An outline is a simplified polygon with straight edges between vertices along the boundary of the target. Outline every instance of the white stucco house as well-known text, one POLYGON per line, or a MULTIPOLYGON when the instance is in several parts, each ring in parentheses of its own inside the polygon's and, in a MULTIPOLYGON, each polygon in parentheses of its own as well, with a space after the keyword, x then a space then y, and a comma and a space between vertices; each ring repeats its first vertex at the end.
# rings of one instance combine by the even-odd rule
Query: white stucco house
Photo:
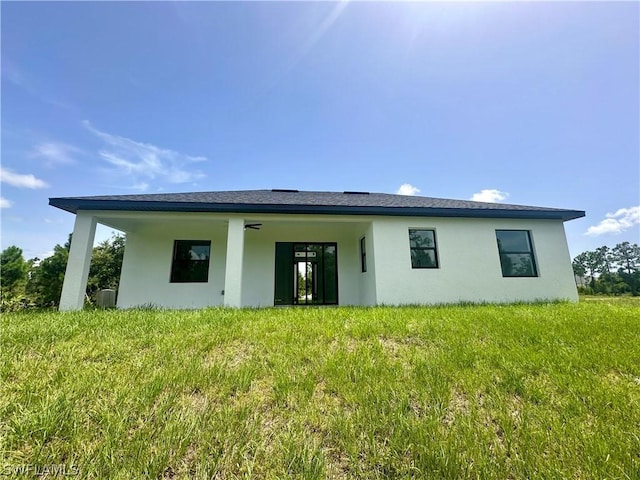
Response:
POLYGON ((585 216, 584 211, 361 192, 310 192, 274 189, 264 190, 51 198, 49 204, 77 215, 60 305, 61 310, 81 309, 83 305, 96 224, 102 224, 126 232, 126 245, 116 306, 125 308, 148 304, 171 308, 198 308, 210 306, 251 307, 282 305, 328 305, 433 304, 457 302, 507 302, 578 298, 563 222, 585 216))

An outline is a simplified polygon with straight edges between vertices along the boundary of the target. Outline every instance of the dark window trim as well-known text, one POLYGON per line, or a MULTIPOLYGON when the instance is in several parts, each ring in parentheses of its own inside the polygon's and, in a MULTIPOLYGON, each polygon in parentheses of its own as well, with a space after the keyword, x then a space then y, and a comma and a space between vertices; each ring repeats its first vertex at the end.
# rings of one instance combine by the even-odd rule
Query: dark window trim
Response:
POLYGON ((436 230, 433 228, 408 228, 409 234, 410 252, 416 250, 426 251, 431 250, 434 252, 435 266, 414 266, 413 259, 410 254, 411 266, 412 269, 440 269, 437 249, 437 245, 436 230), (411 242, 410 233, 413 231, 428 231, 433 233, 433 237, 434 243, 433 247, 412 247, 411 242))
POLYGON ((209 274, 211 254, 211 240, 192 240, 176 239, 174 242, 172 256, 170 275, 169 279, 170 283, 209 283, 209 274), (189 279, 180 279, 176 267, 176 262, 186 262, 184 261, 201 263, 207 266, 204 270, 206 274, 203 279, 197 279, 193 280, 189 279), (189 244, 192 246, 209 246, 209 254, 207 258, 202 260, 186 259, 176 259, 180 242, 189 244))
POLYGON ((503 278, 531 278, 540 277, 535 256, 532 235, 530 230, 524 229, 496 229, 496 239, 503 278), (519 255, 527 255, 530 257, 533 273, 532 275, 517 274, 509 275, 505 275, 503 265, 503 257, 510 254, 519 255), (529 250, 525 251, 516 250, 510 251, 503 251, 498 240, 498 232, 525 232, 527 235, 529 250))
POLYGON ((360 248, 361 266, 361 270, 362 274, 367 272, 366 250, 366 238, 364 235, 360 240, 360 248))
MULTIPOLYGON (((295 294, 292 305, 302 307, 324 305, 339 305, 339 273, 338 250, 338 242, 299 242, 275 242, 276 245, 280 243, 290 243, 293 247, 292 254, 294 263, 296 259, 295 254, 295 245, 317 245, 322 247, 323 256, 324 256, 325 248, 331 246, 335 247, 335 270, 333 278, 334 282, 335 282, 336 298, 335 302, 324 302, 315 304, 311 303, 296 303, 295 294)), ((326 292, 326 286, 327 278, 323 274, 323 292, 326 292)), ((275 280, 274 283, 274 300, 275 298, 276 290, 275 280)))

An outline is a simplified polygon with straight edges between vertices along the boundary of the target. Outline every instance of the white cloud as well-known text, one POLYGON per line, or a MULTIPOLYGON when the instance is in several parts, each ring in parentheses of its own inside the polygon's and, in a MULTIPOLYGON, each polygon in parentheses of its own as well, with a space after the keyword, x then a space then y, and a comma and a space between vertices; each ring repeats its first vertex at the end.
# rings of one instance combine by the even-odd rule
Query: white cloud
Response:
POLYGON ((35 256, 40 260, 42 260, 49 257, 53 256, 55 253, 55 251, 53 250, 48 250, 50 251, 45 251, 40 253, 37 255, 35 256))
POLYGON ((160 180, 172 183, 183 183, 192 182, 205 177, 204 173, 195 168, 194 164, 208 160, 204 157, 187 155, 182 153, 103 132, 93 127, 89 121, 83 121, 85 128, 102 140, 105 145, 98 153, 102 159, 110 165, 115 173, 129 176, 139 190, 145 190, 149 188, 148 180, 160 180))
POLYGON ((405 183, 400 186, 396 193, 400 195, 401 195, 413 196, 420 192, 420 189, 408 183, 405 183))
POLYGON ((39 97, 37 90, 34 85, 34 79, 22 69, 18 68, 16 64, 9 60, 3 61, 2 70, 2 76, 17 87, 21 88, 33 96, 39 97))
POLYGON ((143 191, 143 192, 148 190, 149 188, 149 184, 145 182, 141 182, 134 184, 131 188, 135 190, 143 191))
POLYGON ((484 189, 479 192, 474 193, 470 200, 474 201, 490 203, 498 203, 506 199, 510 194, 496 189, 484 189))
POLYGON ((9 208, 12 206, 13 202, 5 198, 0 196, 0 208, 9 208))
POLYGON ((81 150, 74 146, 58 142, 47 142, 36 145, 30 155, 32 157, 45 158, 47 166, 52 166, 56 164, 71 164, 75 163, 74 155, 81 153, 81 150))
POLYGON ((31 174, 23 174, 15 173, 0 166, 0 182, 6 183, 13 186, 21 188, 29 188, 33 189, 44 188, 48 186, 44 181, 37 178, 31 174))
POLYGON ((23 69, 19 67, 4 55, 2 65, 2 76, 10 82, 28 93, 32 96, 52 105, 69 109, 72 107, 63 102, 50 98, 46 93, 46 82, 40 81, 35 77, 31 75, 23 69))
POLYGON ((589 227, 585 234, 591 236, 597 236, 607 234, 619 234, 636 225, 640 225, 640 205, 627 208, 622 208, 613 213, 607 213, 602 221, 597 225, 589 227))

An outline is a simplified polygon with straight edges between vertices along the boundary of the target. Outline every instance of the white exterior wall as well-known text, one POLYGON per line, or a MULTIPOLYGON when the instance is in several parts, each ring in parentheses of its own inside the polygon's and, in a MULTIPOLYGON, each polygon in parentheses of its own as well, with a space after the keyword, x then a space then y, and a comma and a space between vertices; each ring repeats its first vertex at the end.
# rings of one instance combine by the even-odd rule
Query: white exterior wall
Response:
POLYGON ((474 302, 506 302, 557 299, 578 300, 563 224, 560 220, 480 219, 456 218, 420 218, 408 217, 378 218, 373 223, 373 239, 375 247, 376 291, 378 304, 389 304, 393 305, 418 303, 431 304, 467 301, 474 302), (502 277, 495 229, 521 229, 530 231, 538 273, 539 277, 502 277), (439 269, 411 269, 411 263, 408 234, 410 228, 435 229, 439 269))
POLYGON ((245 251, 243 301, 244 306, 273 306, 275 289, 275 242, 337 242, 338 277, 338 300, 340 305, 355 305, 360 304, 359 261, 357 246, 358 238, 352 233, 350 224, 345 224, 343 229, 333 224, 326 226, 319 224, 298 225, 293 222, 287 225, 270 228, 267 223, 261 230, 247 230, 245 237, 245 251))
POLYGON ((129 308, 149 304, 159 307, 182 308, 199 308, 222 305, 224 300, 222 293, 224 289, 227 235, 226 229, 206 228, 204 221, 200 229, 188 228, 172 228, 168 225, 149 228, 127 233, 125 250, 117 301, 118 308, 129 308), (205 283, 171 283, 170 279, 174 244, 174 240, 211 240, 209 274, 209 281, 205 283))
MULTIPOLYGON (((154 225, 128 232, 117 302, 119 308, 128 308, 149 304, 160 307, 185 308, 197 308, 224 305, 225 275, 227 259, 227 229, 218 216, 213 215, 206 217, 201 216, 197 227, 192 221, 186 226, 161 216, 154 225), (171 283, 170 278, 174 240, 211 240, 211 257, 209 269, 209 281, 205 283, 171 283)), ((244 248, 242 277, 242 306, 262 307, 274 305, 275 277, 275 242, 337 242, 338 278, 338 299, 340 305, 360 305, 360 272, 358 246, 359 237, 354 232, 353 224, 347 222, 337 223, 329 221, 320 224, 314 216, 296 216, 294 221, 287 222, 263 220, 264 226, 259 230, 247 229, 244 233, 244 248)), ((376 287, 371 283, 371 291, 376 287)))
POLYGON ((359 305, 371 306, 377 304, 376 287, 376 274, 374 256, 375 250, 372 224, 368 224, 366 229, 362 231, 358 237, 356 246, 358 259, 359 285, 360 294, 359 301, 359 305), (360 254, 360 240, 363 236, 365 239, 366 264, 367 268, 365 273, 361 271, 360 254))
MULTIPOLYGON (((244 233, 241 306, 273 307, 275 284, 275 242, 337 242, 339 305, 410 304, 430 304, 466 301, 479 302, 507 302, 546 299, 566 299, 577 301, 577 293, 562 221, 556 220, 534 220, 353 216, 265 215, 257 219, 248 217, 246 223, 263 223, 261 230, 247 229, 244 233), (495 229, 519 229, 531 231, 534 253, 539 276, 531 278, 502 278, 495 229), (439 264, 439 269, 411 269, 408 228, 435 229, 439 264), (366 240, 367 272, 361 273, 359 243, 363 235, 366 240)), ((227 258, 227 229, 224 216, 219 214, 177 215, 146 215, 144 223, 127 230, 127 239, 117 305, 122 308, 150 304, 161 307, 190 308, 224 305, 225 273, 227 258), (211 256, 208 283, 170 283, 174 240, 211 240, 211 256)))

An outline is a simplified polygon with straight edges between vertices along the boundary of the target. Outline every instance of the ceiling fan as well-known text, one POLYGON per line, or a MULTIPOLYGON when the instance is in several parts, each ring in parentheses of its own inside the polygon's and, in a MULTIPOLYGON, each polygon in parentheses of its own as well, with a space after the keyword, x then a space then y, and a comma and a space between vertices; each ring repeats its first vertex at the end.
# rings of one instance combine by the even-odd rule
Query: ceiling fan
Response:
POLYGON ((245 230, 247 229, 260 230, 262 223, 247 223, 244 228, 245 230))

